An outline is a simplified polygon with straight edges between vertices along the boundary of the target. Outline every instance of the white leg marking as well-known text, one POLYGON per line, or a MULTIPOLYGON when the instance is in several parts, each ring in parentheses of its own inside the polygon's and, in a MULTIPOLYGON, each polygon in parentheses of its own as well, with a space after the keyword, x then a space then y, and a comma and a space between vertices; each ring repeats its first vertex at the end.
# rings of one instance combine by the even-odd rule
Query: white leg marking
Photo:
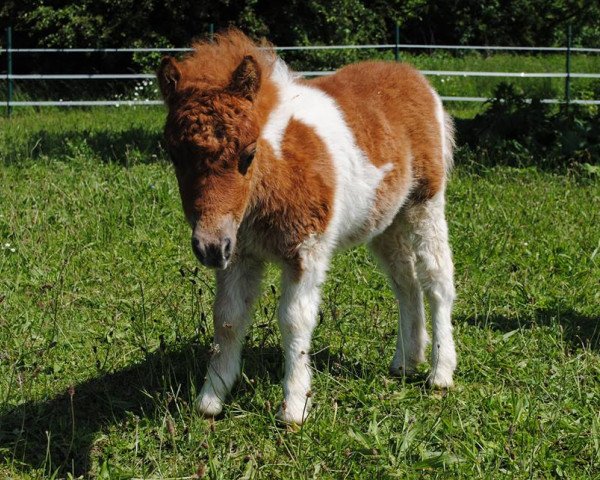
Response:
POLYGON ((209 364, 206 380, 196 402, 196 408, 202 413, 209 416, 218 415, 222 410, 224 399, 240 375, 241 352, 246 332, 251 320, 253 302, 258 295, 263 269, 263 263, 250 259, 241 259, 226 269, 216 273, 217 289, 214 307, 214 324, 215 330, 213 346, 214 351, 209 364))
POLYGON ((453 280, 453 266, 451 252, 448 240, 448 231, 444 213, 444 199, 443 192, 432 199, 421 205, 414 206, 408 211, 409 221, 412 225, 413 250, 416 256, 416 269, 418 278, 425 293, 431 308, 433 337, 432 348, 432 370, 428 380, 430 385, 441 388, 451 387, 453 383, 453 373, 456 367, 456 355, 454 342, 452 334, 451 313, 455 295, 453 280))
POLYGON ((425 326, 425 316, 422 291, 417 276, 415 268, 416 257, 413 251, 410 236, 410 227, 400 215, 391 227, 371 242, 371 248, 388 276, 393 290, 399 304, 400 314, 398 321, 398 331, 395 354, 390 367, 390 372, 394 375, 413 374, 419 364, 425 362, 425 348, 428 341, 428 337, 425 326))
POLYGON ((284 400, 278 415, 281 420, 288 423, 302 424, 306 418, 311 404, 311 384, 312 374, 309 355, 312 335, 316 322, 320 298, 320 286, 324 279, 328 261, 306 263, 299 279, 294 278, 294 272, 284 267, 282 278, 282 295, 279 313, 279 318, 285 361, 285 375, 283 383, 284 400))

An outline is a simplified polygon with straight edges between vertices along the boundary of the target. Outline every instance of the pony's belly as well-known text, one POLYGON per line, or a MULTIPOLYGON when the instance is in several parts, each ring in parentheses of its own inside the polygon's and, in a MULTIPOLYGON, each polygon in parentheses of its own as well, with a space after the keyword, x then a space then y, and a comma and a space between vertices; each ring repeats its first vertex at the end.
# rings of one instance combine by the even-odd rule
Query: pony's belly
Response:
POLYGON ((337 223, 331 226, 337 231, 332 232, 336 239, 336 247, 345 248, 368 242, 372 239, 386 230, 392 222, 406 201, 410 189, 407 182, 402 182, 398 177, 389 179, 385 177, 389 170, 386 165, 378 171, 379 183, 375 188, 365 189, 362 192, 350 189, 351 194, 341 199, 346 201, 338 201, 338 205, 343 212, 336 216, 337 223))

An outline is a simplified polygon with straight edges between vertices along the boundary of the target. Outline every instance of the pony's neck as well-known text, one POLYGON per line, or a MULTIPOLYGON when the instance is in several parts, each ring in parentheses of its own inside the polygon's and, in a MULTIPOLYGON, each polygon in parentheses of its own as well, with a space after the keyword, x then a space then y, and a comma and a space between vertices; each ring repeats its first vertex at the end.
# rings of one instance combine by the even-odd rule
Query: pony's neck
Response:
POLYGON ((255 101, 254 108, 260 132, 262 131, 268 120, 271 113, 282 100, 282 96, 281 92, 283 84, 282 79, 287 76, 291 77, 291 73, 286 65, 278 58, 267 76, 263 77, 261 85, 255 101))
MULTIPOLYGON (((255 102, 255 110, 260 132, 258 144, 259 153, 254 175, 255 194, 258 202, 262 202, 274 196, 284 198, 291 193, 293 186, 290 182, 294 176, 290 170, 290 166, 282 156, 282 151, 274 151, 273 147, 277 147, 281 145, 274 145, 266 131, 273 129, 273 120, 272 115, 279 109, 281 102, 285 102, 285 89, 288 83, 293 81, 292 75, 288 68, 282 60, 277 59, 269 76, 264 78, 255 102)), ((283 124, 279 126, 285 131, 288 126, 283 124)))
MULTIPOLYGON (((251 204, 254 218, 261 218, 264 225, 273 231, 286 232, 285 236, 295 245, 310 234, 323 232, 329 220, 332 211, 335 182, 334 168, 326 144, 312 125, 312 121, 306 122, 297 107, 305 100, 315 101, 314 94, 295 78, 285 65, 275 68, 265 87, 274 89, 275 97, 271 97, 270 109, 266 112, 257 147, 251 204)), ((308 108, 317 107, 311 103, 308 108)))

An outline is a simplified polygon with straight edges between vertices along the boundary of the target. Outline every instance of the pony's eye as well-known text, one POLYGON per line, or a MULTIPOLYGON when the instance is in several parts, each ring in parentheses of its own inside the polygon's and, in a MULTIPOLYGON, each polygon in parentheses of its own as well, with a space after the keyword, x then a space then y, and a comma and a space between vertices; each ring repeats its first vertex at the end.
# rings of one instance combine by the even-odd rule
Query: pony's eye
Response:
POLYGON ((238 170, 244 175, 245 175, 253 160, 255 155, 256 149, 256 144, 251 144, 242 151, 239 161, 238 166, 238 170))
POLYGON ((224 126, 220 125, 216 125, 214 128, 214 134, 218 140, 222 140, 226 135, 226 130, 224 126))

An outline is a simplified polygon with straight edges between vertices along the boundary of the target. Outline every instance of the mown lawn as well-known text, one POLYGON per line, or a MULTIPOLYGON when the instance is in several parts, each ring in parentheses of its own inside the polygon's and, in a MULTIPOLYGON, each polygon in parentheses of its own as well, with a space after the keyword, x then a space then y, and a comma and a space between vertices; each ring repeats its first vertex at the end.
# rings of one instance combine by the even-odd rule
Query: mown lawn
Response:
POLYGON ((97 478, 333 478, 599 478, 600 469, 600 180, 580 174, 457 166, 448 192, 448 214, 456 266, 457 299, 454 320, 459 360, 455 389, 445 394, 429 391, 424 384, 426 370, 413 381, 389 377, 387 367, 393 353, 396 317, 395 301, 365 248, 338 254, 324 289, 321 320, 314 339, 314 409, 303 429, 280 427, 273 417, 281 397, 282 358, 275 316, 279 290, 277 269, 269 270, 245 350, 243 376, 221 418, 211 421, 196 416, 191 405, 203 378, 211 340, 212 277, 209 271, 198 267, 189 248, 189 231, 181 213, 174 175, 157 148, 162 112, 155 110, 121 110, 119 114, 98 112, 30 116, 0 122, 0 478, 66 477, 70 473, 97 478))

